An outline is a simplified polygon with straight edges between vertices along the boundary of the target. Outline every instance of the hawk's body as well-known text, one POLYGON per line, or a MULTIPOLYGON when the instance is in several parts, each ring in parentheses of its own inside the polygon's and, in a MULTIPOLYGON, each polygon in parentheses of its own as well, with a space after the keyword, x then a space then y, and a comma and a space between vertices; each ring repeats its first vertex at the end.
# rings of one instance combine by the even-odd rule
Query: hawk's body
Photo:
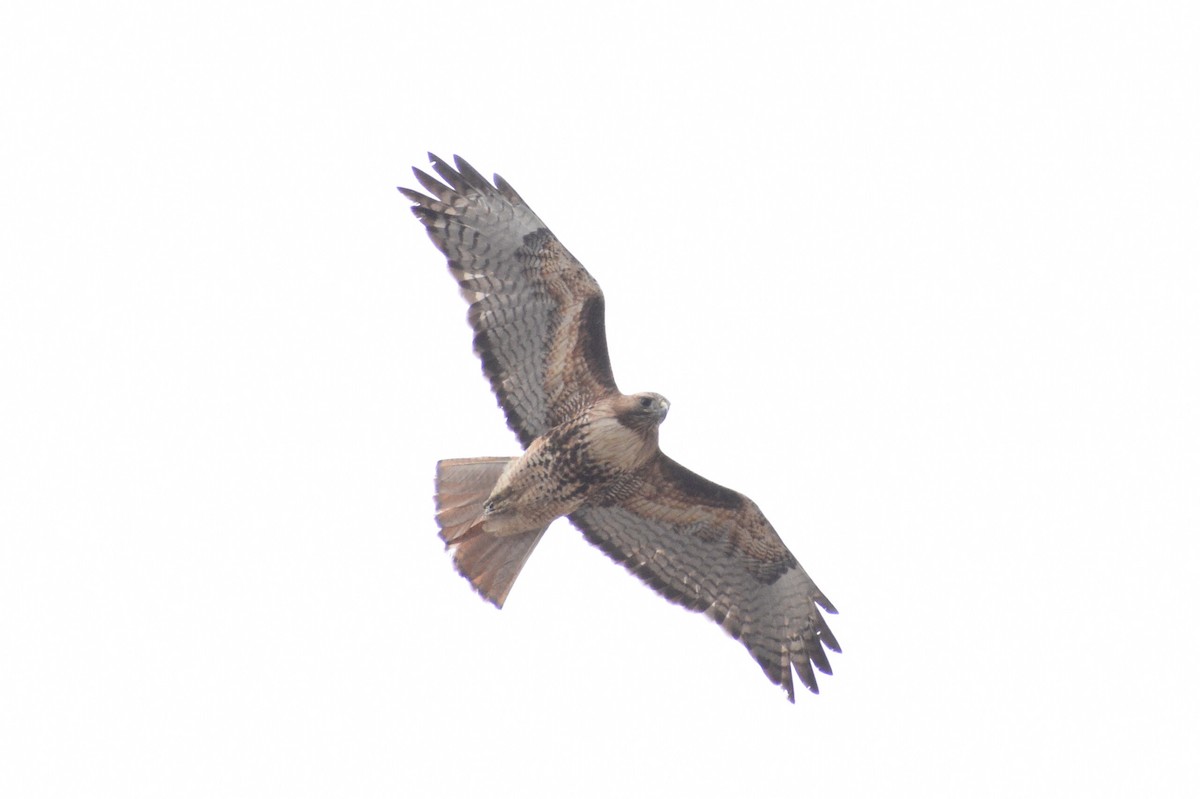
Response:
POLYGON ((604 399, 589 407, 577 417, 553 428, 533 441, 522 455, 508 464, 490 493, 481 516, 476 521, 481 532, 499 536, 510 535, 544 527, 557 518, 573 513, 585 504, 599 502, 605 492, 617 490, 629 476, 640 470, 657 451, 657 427, 669 407, 664 398, 650 393, 631 397, 619 396, 604 399))
POLYGON ((457 157, 456 169, 431 155, 434 168, 448 186, 418 170, 413 171, 430 196, 403 189, 435 244, 446 256, 469 306, 476 350, 509 423, 526 450, 519 458, 476 458, 440 461, 437 472, 437 520, 458 569, 485 598, 500 606, 536 543, 552 521, 565 515, 596 545, 671 601, 706 613, 746 646, 772 681, 783 686, 793 701, 792 668, 809 689, 817 691, 812 667, 831 673, 824 648, 841 651, 817 607, 836 612, 789 551, 756 505, 743 495, 710 482, 672 461, 658 449, 658 429, 670 405, 659 394, 621 394, 613 377, 605 342, 603 297, 598 285, 501 177, 492 184, 457 157))

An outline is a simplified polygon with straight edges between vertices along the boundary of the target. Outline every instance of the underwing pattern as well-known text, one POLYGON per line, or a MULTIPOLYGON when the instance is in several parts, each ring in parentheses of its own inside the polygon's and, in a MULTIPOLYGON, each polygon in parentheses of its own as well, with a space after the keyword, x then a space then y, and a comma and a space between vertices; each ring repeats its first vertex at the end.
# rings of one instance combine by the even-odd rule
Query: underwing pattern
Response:
POLYGON ((668 600, 708 616, 746 647, 768 676, 794 702, 793 673, 814 694, 818 690, 814 670, 832 673, 826 650, 841 651, 821 611, 836 613, 754 502, 742 494, 709 481, 668 458, 658 447, 658 432, 670 404, 658 393, 622 394, 615 382, 606 344, 603 294, 598 284, 502 177, 487 180, 460 157, 451 164, 430 154, 434 176, 415 168, 414 175, 426 193, 400 188, 436 247, 442 252, 467 304, 476 352, 507 421, 525 451, 519 456, 452 459, 438 462, 435 499, 440 532, 459 570, 483 597, 501 607, 521 569, 551 521, 566 516, 588 540, 668 600))

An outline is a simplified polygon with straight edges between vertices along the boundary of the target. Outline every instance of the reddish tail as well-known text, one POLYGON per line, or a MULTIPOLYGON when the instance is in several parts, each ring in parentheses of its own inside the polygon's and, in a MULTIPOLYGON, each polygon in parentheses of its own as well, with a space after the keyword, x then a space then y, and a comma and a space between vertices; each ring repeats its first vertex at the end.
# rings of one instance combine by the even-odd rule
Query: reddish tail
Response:
POLYGON ((443 460, 437 464, 435 497, 440 535, 452 553, 455 567, 484 598, 501 607, 521 570, 546 528, 502 536, 491 535, 482 531, 483 506, 504 469, 513 458, 503 457, 481 457, 443 460))

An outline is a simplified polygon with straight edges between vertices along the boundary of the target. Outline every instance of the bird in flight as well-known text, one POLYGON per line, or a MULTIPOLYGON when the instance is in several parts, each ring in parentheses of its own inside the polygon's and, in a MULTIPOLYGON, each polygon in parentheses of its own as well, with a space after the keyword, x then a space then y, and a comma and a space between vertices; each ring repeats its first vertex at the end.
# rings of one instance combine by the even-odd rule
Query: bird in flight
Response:
POLYGON ((615 382, 606 343, 603 293, 598 284, 500 175, 490 182, 460 157, 452 165, 430 153, 431 166, 441 181, 414 167, 415 178, 428 194, 400 188, 434 244, 443 254, 467 304, 475 351, 508 422, 524 450, 520 456, 440 460, 436 469, 436 521, 456 568, 484 598, 501 607, 524 564, 552 521, 565 515, 590 542, 670 601, 707 615, 745 646, 767 675, 794 703, 793 670, 807 689, 818 692, 814 669, 831 674, 826 650, 841 651, 821 612, 837 613, 752 500, 683 468, 659 449, 658 432, 671 404, 657 393, 622 394, 615 382))

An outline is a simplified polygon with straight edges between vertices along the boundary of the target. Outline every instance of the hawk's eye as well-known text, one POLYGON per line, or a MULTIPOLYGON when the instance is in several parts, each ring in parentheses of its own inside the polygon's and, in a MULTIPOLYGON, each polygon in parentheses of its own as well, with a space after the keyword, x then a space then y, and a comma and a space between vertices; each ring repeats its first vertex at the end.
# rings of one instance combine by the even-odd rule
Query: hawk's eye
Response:
POLYGON ((643 397, 640 401, 641 407, 644 409, 649 409, 652 403, 651 398, 643 397))

